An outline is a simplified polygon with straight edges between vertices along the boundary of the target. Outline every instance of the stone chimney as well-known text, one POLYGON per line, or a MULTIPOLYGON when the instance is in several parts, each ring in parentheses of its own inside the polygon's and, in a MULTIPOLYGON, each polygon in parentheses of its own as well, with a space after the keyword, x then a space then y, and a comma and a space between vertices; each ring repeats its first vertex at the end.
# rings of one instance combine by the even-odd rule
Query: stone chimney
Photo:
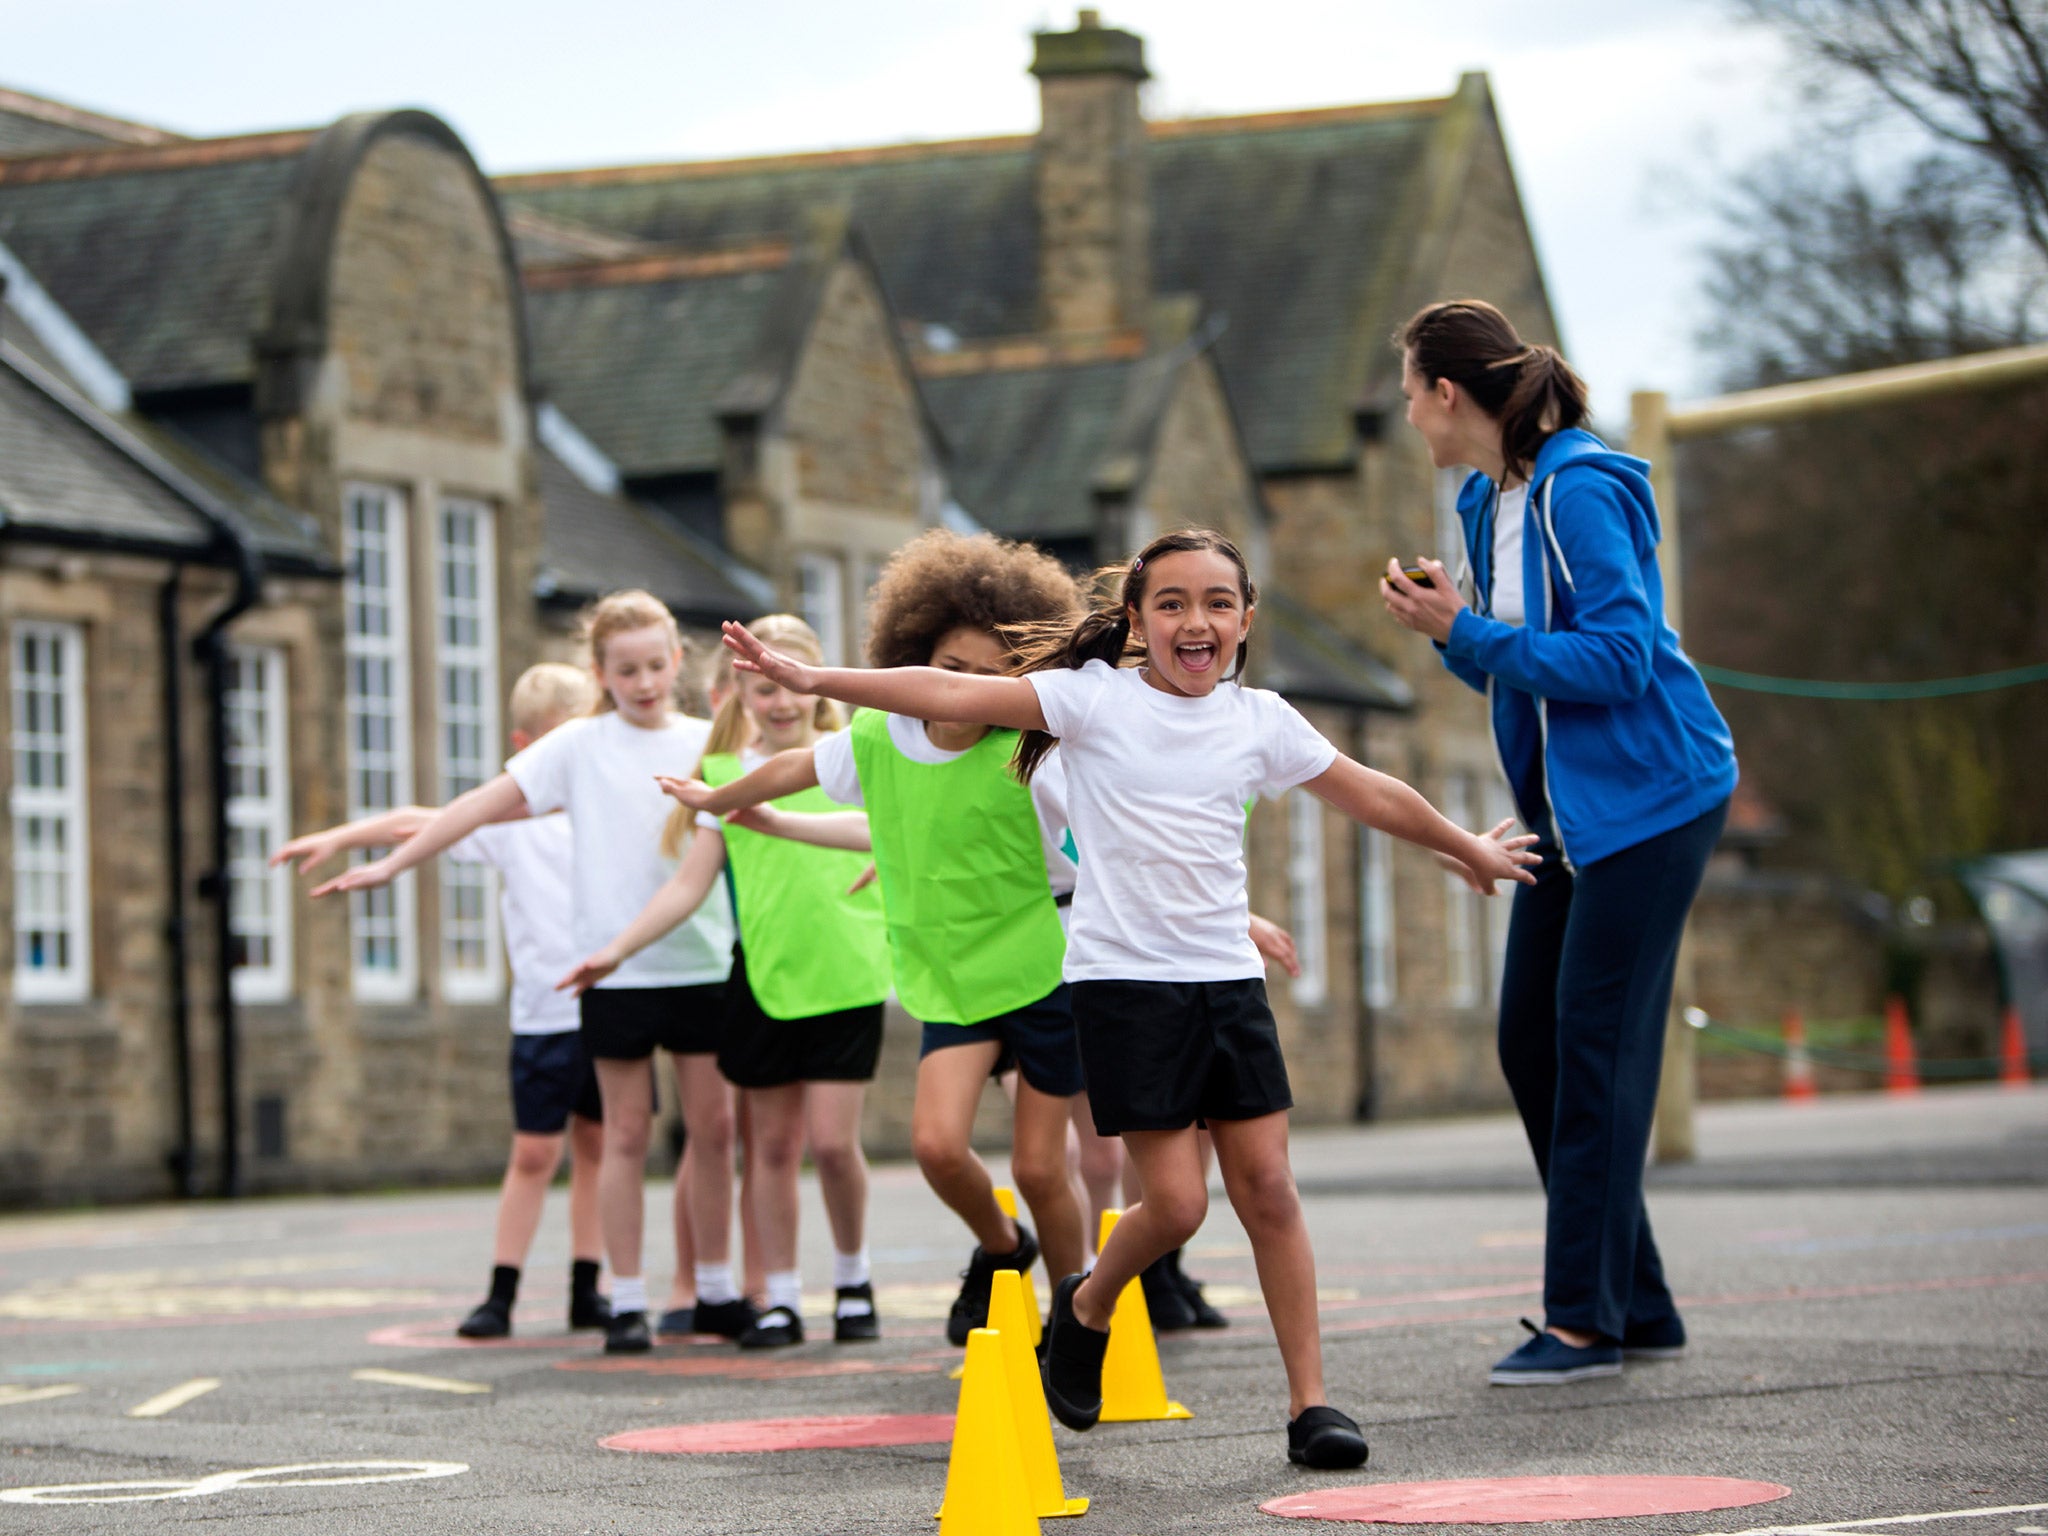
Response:
POLYGON ((1083 9, 1073 31, 1036 33, 1032 71, 1041 85, 1041 123, 1034 154, 1035 198, 1039 221, 1039 321, 1045 329, 1066 334, 1145 325, 1151 296, 1149 249, 1151 219, 1145 126, 1139 105, 1139 85, 1149 77, 1140 36, 1103 26, 1098 11, 1083 9))

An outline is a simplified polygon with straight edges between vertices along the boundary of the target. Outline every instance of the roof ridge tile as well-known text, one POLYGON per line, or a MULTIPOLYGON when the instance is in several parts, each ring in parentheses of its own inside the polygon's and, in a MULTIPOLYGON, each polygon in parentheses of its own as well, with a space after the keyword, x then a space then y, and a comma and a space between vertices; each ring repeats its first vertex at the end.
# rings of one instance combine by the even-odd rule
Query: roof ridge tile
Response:
POLYGON ((319 134, 318 129, 276 131, 147 145, 117 145, 59 150, 0 159, 0 186, 15 186, 283 158, 303 152, 319 134))

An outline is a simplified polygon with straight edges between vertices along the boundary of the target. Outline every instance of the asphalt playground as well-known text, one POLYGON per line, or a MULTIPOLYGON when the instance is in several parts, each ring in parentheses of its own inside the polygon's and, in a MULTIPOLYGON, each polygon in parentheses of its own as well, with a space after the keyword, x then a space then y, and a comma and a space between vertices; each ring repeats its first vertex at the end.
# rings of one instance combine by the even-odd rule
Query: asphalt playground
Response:
MULTIPOLYGON (((1284 1461, 1284 1386, 1243 1237, 1220 1197, 1187 1263, 1233 1320, 1228 1332, 1162 1339, 1165 1384, 1192 1418, 1055 1433, 1066 1490, 1092 1499, 1085 1517, 1045 1522, 1058 1536, 1366 1528, 1281 1519, 1262 1504, 1335 1513, 1385 1485, 1541 1478, 1603 1481, 1492 1486, 1466 1512, 1496 1522, 1726 1487, 1607 1479, 1714 1479, 1765 1485, 1737 1507, 1498 1527, 1534 1531, 2048 1533, 2048 1090, 1971 1089, 1703 1108, 1700 1162, 1653 1177, 1652 1212, 1693 1338, 1687 1358, 1564 1389, 1489 1389, 1485 1370, 1539 1310, 1541 1202, 1512 1122, 1484 1120, 1298 1133, 1295 1160, 1319 1254, 1326 1358, 1334 1398, 1365 1427, 1373 1457, 1362 1473, 1307 1474, 1284 1461)), ((958 1387, 942 1329, 965 1239, 907 1165, 877 1167, 872 1240, 885 1340, 747 1355, 715 1342, 665 1344, 648 1357, 604 1358, 594 1337, 563 1331, 567 1259, 561 1208, 551 1206, 510 1342, 462 1346, 451 1331, 486 1277, 494 1193, 487 1190, 97 1210, 0 1218, 0 1532, 935 1533, 958 1387), (807 1433, 907 1443, 769 1449, 789 1418, 861 1419, 807 1433)), ((1473 1530, 1441 1488, 1409 1496, 1426 1531, 1473 1530)), ((806 1273, 822 1289, 829 1267, 815 1190, 806 1191, 806 1273)), ((666 1185, 649 1185, 651 1284, 664 1286, 666 1185)))

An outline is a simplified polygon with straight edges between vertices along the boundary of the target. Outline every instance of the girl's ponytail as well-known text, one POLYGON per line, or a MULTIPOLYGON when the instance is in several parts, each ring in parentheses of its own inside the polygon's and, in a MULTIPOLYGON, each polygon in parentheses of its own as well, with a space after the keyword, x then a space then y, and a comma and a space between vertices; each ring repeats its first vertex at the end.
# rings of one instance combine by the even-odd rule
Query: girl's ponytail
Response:
POLYGON ((1506 471, 1526 481, 1544 442, 1555 433, 1582 425, 1589 413, 1587 386, 1553 346, 1525 344, 1501 310, 1482 300, 1457 300, 1427 306, 1408 321, 1394 338, 1415 373, 1430 383, 1448 378, 1499 424, 1506 471))
POLYGON ((1586 384, 1554 348, 1540 343, 1525 348, 1515 372, 1515 383, 1498 414, 1505 462, 1520 477, 1527 480, 1541 447, 1554 433, 1581 425, 1589 412, 1586 384))

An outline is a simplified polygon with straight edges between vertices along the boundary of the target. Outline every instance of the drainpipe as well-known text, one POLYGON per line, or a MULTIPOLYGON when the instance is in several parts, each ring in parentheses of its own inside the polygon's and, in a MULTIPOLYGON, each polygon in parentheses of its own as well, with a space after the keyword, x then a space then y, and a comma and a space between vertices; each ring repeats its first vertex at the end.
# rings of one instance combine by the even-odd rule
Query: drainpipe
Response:
POLYGON ((163 659, 164 787, 166 806, 168 908, 165 929, 170 961, 169 994, 177 1116, 177 1143, 171 1157, 172 1173, 179 1196, 190 1199, 198 1194, 188 970, 189 936, 187 927, 182 712, 182 653, 178 615, 183 564, 174 564, 160 592, 160 653, 163 659))

